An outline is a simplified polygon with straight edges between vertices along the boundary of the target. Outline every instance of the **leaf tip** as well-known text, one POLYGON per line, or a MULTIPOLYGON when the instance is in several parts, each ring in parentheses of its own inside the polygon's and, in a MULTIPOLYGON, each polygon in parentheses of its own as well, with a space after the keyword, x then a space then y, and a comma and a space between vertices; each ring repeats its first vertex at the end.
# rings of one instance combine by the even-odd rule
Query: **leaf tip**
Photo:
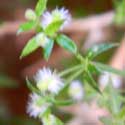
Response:
POLYGON ((23 32, 22 29, 19 28, 16 33, 16 35, 19 35, 23 32))

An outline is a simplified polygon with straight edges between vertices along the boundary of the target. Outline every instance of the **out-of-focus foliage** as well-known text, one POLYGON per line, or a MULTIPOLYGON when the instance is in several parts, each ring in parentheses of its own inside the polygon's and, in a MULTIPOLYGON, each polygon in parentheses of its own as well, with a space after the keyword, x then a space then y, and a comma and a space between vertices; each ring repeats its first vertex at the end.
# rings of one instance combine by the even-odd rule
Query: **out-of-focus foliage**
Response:
POLYGON ((8 76, 4 74, 0 74, 0 88, 11 88, 19 86, 18 85, 18 83, 14 80, 8 76))
POLYGON ((103 99, 102 97, 98 97, 98 104, 102 107, 106 108, 109 112, 109 116, 105 117, 101 117, 100 119, 104 124, 105 125, 110 125, 108 124, 117 125, 124 125, 125 121, 125 97, 121 91, 122 90, 120 90, 113 88, 112 83, 111 85, 112 81, 109 81, 109 82, 108 86, 104 89, 103 94, 103 99))
POLYGON ((25 118, 21 117, 12 117, 8 118, 4 118, 0 119, 0 124, 3 125, 40 125, 40 123, 35 120, 27 118, 23 117, 25 118))
POLYGON ((115 16, 115 22, 118 26, 119 25, 125 24, 125 0, 114 0, 114 4, 115 12, 116 13, 115 16))

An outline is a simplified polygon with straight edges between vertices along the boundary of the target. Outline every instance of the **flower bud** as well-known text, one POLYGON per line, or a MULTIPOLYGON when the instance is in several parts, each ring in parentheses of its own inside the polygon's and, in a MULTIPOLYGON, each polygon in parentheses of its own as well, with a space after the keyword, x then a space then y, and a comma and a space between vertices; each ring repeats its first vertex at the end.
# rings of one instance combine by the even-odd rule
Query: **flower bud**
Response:
POLYGON ((69 96, 73 99, 77 101, 82 101, 84 94, 83 86, 82 85, 80 81, 76 80, 72 82, 69 87, 69 96))
POLYGON ((49 38, 43 33, 38 33, 36 36, 36 41, 38 44, 40 46, 44 48, 47 44, 49 40, 49 38))
POLYGON ((36 16, 35 12, 31 9, 27 9, 25 13, 25 17, 27 20, 34 21, 36 20, 36 16))

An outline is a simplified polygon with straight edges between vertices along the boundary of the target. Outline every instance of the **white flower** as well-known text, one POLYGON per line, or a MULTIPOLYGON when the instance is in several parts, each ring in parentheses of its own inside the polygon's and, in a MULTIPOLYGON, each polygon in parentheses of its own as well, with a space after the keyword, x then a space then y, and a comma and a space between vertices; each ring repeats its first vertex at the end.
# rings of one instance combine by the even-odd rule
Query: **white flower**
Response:
POLYGON ((54 94, 58 94, 58 93, 64 85, 60 77, 54 72, 52 72, 49 68, 45 68, 44 66, 44 68, 38 71, 35 77, 36 83, 37 81, 37 86, 40 90, 42 92, 47 92, 48 91, 54 94))
POLYGON ((81 101, 83 99, 84 93, 83 87, 80 81, 76 80, 72 82, 69 87, 69 94, 74 100, 81 101))
POLYGON ((44 103, 41 97, 38 95, 34 93, 32 94, 30 94, 30 96, 27 108, 27 112, 30 116, 35 118, 38 117, 39 117, 39 115, 43 114, 48 108, 50 105, 48 103, 44 103))
POLYGON ((46 11, 48 12, 46 12, 43 14, 42 23, 41 24, 44 29, 51 23, 52 23, 53 19, 53 18, 50 12, 46 11))
POLYGON ((52 13, 48 12, 48 11, 43 14, 42 22, 42 26, 44 29, 50 24, 55 21, 64 20, 64 22, 60 28, 61 31, 71 20, 71 14, 70 16, 69 11, 64 8, 58 9, 57 7, 56 9, 51 12, 52 13))
POLYGON ((36 36, 36 41, 38 45, 44 48, 47 44, 49 42, 49 38, 43 33, 38 33, 36 36))
POLYGON ((99 82, 102 87, 105 87, 111 82, 114 88, 120 88, 122 84, 122 82, 120 76, 110 73, 106 72, 103 72, 105 73, 101 75, 99 79, 99 82))

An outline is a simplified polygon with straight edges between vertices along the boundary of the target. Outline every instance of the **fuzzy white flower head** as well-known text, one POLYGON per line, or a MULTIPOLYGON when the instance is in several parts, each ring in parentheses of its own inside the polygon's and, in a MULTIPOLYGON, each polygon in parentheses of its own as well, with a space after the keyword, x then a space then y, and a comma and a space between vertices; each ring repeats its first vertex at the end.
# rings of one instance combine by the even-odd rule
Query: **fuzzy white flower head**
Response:
POLYGON ((83 99, 84 93, 83 87, 80 81, 76 80, 72 82, 69 87, 69 94, 74 100, 81 101, 83 99))
POLYGON ((101 75, 99 79, 99 82, 102 87, 106 87, 109 83, 111 81, 114 88, 120 88, 122 84, 121 78, 117 75, 111 73, 105 72, 103 72, 105 73, 101 75))
POLYGON ((35 117, 33 118, 40 117, 38 116, 42 114, 48 109, 49 105, 50 104, 44 103, 42 102, 40 96, 34 93, 32 94, 30 94, 30 96, 27 108, 27 112, 31 117, 35 117))
POLYGON ((58 94, 58 93, 62 88, 64 85, 61 79, 56 73, 51 71, 51 69, 47 68, 43 67, 45 68, 39 70, 36 75, 35 78, 36 83, 37 81, 37 86, 41 92, 47 92, 47 91, 54 94, 58 94))
POLYGON ((47 44, 49 42, 49 38, 43 33, 38 33, 36 36, 36 41, 38 45, 44 48, 47 44))
POLYGON ((64 8, 58 9, 57 7, 56 9, 51 12, 52 13, 48 12, 48 11, 43 14, 42 22, 42 26, 44 29, 50 24, 55 21, 58 21, 63 20, 64 22, 60 28, 59 30, 62 30, 68 23, 69 25, 69 23, 71 20, 71 14, 70 16, 69 11, 64 8))

